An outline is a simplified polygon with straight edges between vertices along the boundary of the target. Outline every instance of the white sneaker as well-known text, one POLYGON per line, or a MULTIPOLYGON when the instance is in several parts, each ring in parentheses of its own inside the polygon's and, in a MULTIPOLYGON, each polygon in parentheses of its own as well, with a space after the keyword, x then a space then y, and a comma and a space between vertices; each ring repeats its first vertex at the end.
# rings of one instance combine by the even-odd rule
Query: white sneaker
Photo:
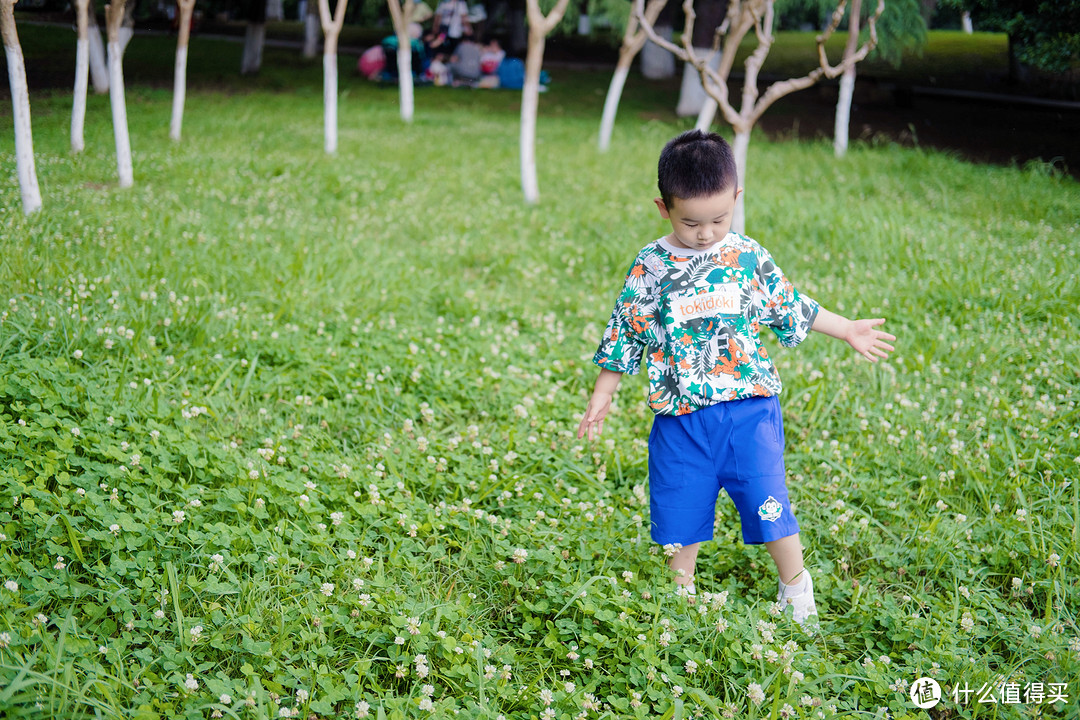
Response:
POLYGON ((781 606, 782 610, 788 606, 793 608, 793 618, 796 623, 801 624, 809 617, 818 615, 814 596, 812 579, 809 574, 804 570, 806 574, 806 586, 804 591, 796 595, 786 594, 790 592, 790 588, 781 581, 779 581, 777 601, 781 606))

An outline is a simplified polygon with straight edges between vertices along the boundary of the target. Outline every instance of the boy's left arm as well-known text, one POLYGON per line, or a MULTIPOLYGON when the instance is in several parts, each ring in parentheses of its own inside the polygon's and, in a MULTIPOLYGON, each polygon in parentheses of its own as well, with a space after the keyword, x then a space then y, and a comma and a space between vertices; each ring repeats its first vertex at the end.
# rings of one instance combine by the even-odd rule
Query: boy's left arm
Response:
POLYGON ((870 362, 876 363, 879 357, 884 359, 895 348, 889 343, 896 340, 895 336, 876 328, 885 322, 885 318, 851 320, 820 307, 811 329, 829 336, 845 341, 870 362))

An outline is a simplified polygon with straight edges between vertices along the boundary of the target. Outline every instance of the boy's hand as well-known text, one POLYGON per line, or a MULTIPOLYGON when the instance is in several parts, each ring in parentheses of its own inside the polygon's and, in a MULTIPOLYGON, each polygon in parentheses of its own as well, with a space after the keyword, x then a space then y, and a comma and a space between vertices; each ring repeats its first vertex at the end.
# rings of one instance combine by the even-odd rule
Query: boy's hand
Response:
POLYGON ((891 334, 875 329, 886 321, 883 317, 874 319, 862 319, 851 321, 848 331, 844 339, 860 354, 872 363, 876 363, 879 358, 887 358, 889 352, 893 351, 894 347, 886 341, 895 341, 896 337, 891 334))
POLYGON ((590 399, 578 429, 577 438, 580 439, 587 434, 590 442, 594 439, 594 431, 597 438, 602 432, 604 420, 610 408, 612 400, 612 394, 601 391, 595 391, 590 399))

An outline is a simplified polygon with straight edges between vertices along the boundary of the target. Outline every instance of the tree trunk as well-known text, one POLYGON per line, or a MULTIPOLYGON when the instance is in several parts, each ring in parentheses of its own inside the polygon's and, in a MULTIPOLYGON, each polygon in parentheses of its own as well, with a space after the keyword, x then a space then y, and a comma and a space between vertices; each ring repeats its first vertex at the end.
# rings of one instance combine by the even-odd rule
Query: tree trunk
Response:
POLYGON ((253 74, 258 72, 261 68, 262 54, 265 41, 265 22, 250 22, 247 26, 242 59, 241 74, 253 74))
MULTIPOLYGON (((700 115, 709 100, 709 96, 704 89, 700 73, 693 65, 685 63, 679 98, 676 109, 677 117, 687 117, 693 115, 700 115)), ((720 59, 720 54, 718 53, 711 58, 709 66, 715 69, 719 67, 720 59)), ((708 55, 712 52, 710 48, 697 48, 696 52, 703 55, 708 55)), ((712 113, 715 114, 715 104, 712 113)), ((711 124, 711 116, 708 124, 711 124)))
POLYGON ((398 33, 397 65, 399 80, 400 104, 400 113, 402 120, 408 123, 412 123, 414 112, 414 89, 412 63, 411 39, 407 33, 403 34, 398 33))
MULTIPOLYGON (((840 79, 839 92, 834 124, 834 153, 837 158, 843 157, 847 152, 849 137, 850 113, 856 77, 856 67, 853 62, 842 74, 840 79)), ((850 8, 848 34, 844 54, 844 60, 850 59, 857 51, 859 45, 860 17, 862 0, 852 0, 850 8)))
POLYGON ((284 20, 283 0, 267 0, 266 17, 268 21, 280 21, 284 20))
POLYGON ((695 126, 695 129, 707 132, 714 121, 716 113, 718 109, 718 104, 716 100, 709 96, 704 102, 699 113, 695 126))
POLYGON ((530 28, 524 80, 522 92, 520 140, 521 179, 525 200, 530 205, 539 202, 539 197, 535 153, 536 125, 538 109, 539 88, 546 35, 530 28))
POLYGON ((633 57, 632 55, 625 56, 621 54, 610 83, 603 110, 599 139, 599 148, 600 152, 606 152, 609 148, 618 106, 633 57))
POLYGON ((84 137, 84 129, 88 83, 89 66, 88 13, 88 0, 76 0, 77 40, 76 66, 70 136, 72 151, 79 154, 85 148, 84 137))
POLYGON ((973 25, 971 17, 970 12, 964 11, 961 18, 962 29, 965 34, 973 34, 973 25))
POLYGON ((88 43, 90 77, 95 93, 103 94, 109 91, 109 75, 104 45, 96 18, 93 4, 89 4, 87 17, 88 27, 87 35, 88 43))
MULTIPOLYGON (((641 52, 641 69, 643 76, 649 79, 667 79, 675 76, 676 70, 675 57, 671 52, 657 45, 650 40, 646 42, 641 52)), ((672 38, 673 30, 670 25, 660 25, 655 28, 656 34, 663 38, 668 39, 672 38)))
POLYGON ((120 24, 123 18, 125 0, 114 0, 114 4, 106 5, 110 97, 116 149, 119 186, 125 188, 133 186, 133 173, 122 69, 122 52, 120 40, 120 24))
POLYGON ((848 149, 849 139, 850 113, 856 77, 856 67, 853 65, 841 75, 839 86, 839 93, 835 116, 834 135, 834 153, 837 158, 843 157, 848 149))
POLYGON ((170 130, 170 138, 174 141, 180 141, 186 93, 186 73, 188 48, 190 37, 190 26, 195 0, 179 0, 179 28, 174 70, 174 92, 170 130))
MULTIPOLYGON (((748 148, 750 140, 751 128, 742 129, 736 128, 732 145, 732 149, 737 169, 739 187, 745 188, 748 148)), ((735 232, 745 235, 745 216, 744 199, 746 195, 745 191, 738 196, 734 211, 731 229, 735 232)))
MULTIPOLYGON (((336 153, 338 140, 337 125, 337 103, 338 77, 337 56, 336 49, 332 52, 324 52, 323 56, 324 74, 324 123, 325 151, 329 154, 336 153)), ((331 37, 327 35, 326 42, 327 47, 331 45, 331 37)), ((336 37, 333 37, 333 43, 336 48, 336 37)))
POLYGON ((318 3, 314 0, 308 0, 307 9, 304 19, 304 34, 303 57, 311 59, 315 58, 318 50, 318 46, 320 26, 318 11, 318 3))
POLYGON ((23 56, 16 29, 13 11, 14 0, 0 0, 0 33, 2 37, 6 56, 13 109, 17 174, 19 182, 24 213, 29 215, 39 210, 42 205, 41 197, 36 175, 33 147, 29 98, 23 56))
MULTIPOLYGON (((643 48, 647 38, 633 11, 627 22, 619 52, 619 58, 610 84, 603 111, 599 139, 599 150, 604 153, 609 149, 615 119, 622 92, 633 60, 643 48)), ((666 5, 666 0, 651 0, 643 7, 643 15, 646 22, 654 23, 666 5)))

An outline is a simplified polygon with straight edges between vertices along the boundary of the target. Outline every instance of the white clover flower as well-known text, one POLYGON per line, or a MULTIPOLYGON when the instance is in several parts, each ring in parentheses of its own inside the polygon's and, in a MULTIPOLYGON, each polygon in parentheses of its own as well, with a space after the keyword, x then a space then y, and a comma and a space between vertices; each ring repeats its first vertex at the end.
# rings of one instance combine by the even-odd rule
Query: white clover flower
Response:
POLYGON ((224 705, 229 705, 232 703, 232 699, 230 695, 224 693, 219 696, 219 702, 224 705))
POLYGON ((338 511, 331 513, 331 519, 332 525, 336 526, 340 526, 343 522, 344 514, 343 512, 338 511))
POLYGON ((65 568, 66 566, 65 560, 63 556, 57 556, 57 560, 54 565, 54 569, 61 570, 65 568))
POLYGON ((417 617, 411 617, 407 619, 407 632, 411 635, 418 635, 420 632, 420 619, 417 617))
POLYGON ((198 642, 201 638, 203 631, 203 627, 200 625, 196 625, 189 630, 192 642, 198 642))
POLYGON ((98 649, 99 653, 103 655, 107 654, 108 650, 106 646, 105 645, 101 645, 98 649))
POLYGON ((684 664, 685 671, 689 674, 693 674, 697 672, 698 668, 698 664, 692 660, 687 660, 684 664))
POLYGON ((1058 567, 1060 560, 1060 556, 1056 553, 1051 553, 1047 559, 1047 563, 1052 567, 1058 567))
POLYGON ((7 648, 10 644, 12 639, 10 633, 6 632, 0 632, 0 649, 7 648))
POLYGON ((184 682, 184 687, 190 691, 194 691, 198 689, 199 685, 198 681, 195 679, 191 673, 188 673, 184 682))
POLYGON ((165 617, 165 614, 163 610, 159 608, 159 609, 155 610, 153 614, 156 619, 161 619, 165 617))
POLYGON ((332 595, 336 586, 330 582, 326 582, 321 585, 321 591, 323 595, 328 597, 332 595))
POLYGON ((368 717, 370 708, 370 704, 365 701, 358 701, 355 706, 354 711, 355 717, 361 720, 368 717))
POLYGON ((71 434, 76 437, 80 436, 81 432, 81 430, 77 427, 72 427, 70 430, 71 434))
POLYGON ((965 612, 962 617, 960 621, 960 625, 962 630, 967 631, 971 631, 973 628, 975 623, 973 618, 969 612, 965 612))
POLYGON ((306 702, 309 697, 309 693, 304 689, 298 689, 296 692, 296 700, 298 704, 302 704, 306 702))
POLYGON ((120 525, 114 523, 109 526, 109 530, 114 536, 118 535, 121 529, 120 525))
POLYGON ((183 523, 186 517, 186 513, 182 510, 177 510, 172 513, 174 523, 177 524, 183 523))
POLYGON ((404 645, 406 641, 404 637, 400 636, 396 636, 394 641, 396 645, 404 645))
POLYGON ((765 695, 760 685, 756 683, 751 683, 748 687, 747 695, 750 701, 755 705, 759 705, 765 700, 765 695))
POLYGON ((5 589, 13 593, 17 592, 19 587, 17 582, 9 579, 4 584, 5 589))
POLYGON ((576 685, 572 682, 564 682, 563 690, 568 694, 573 694, 576 689, 576 685))

